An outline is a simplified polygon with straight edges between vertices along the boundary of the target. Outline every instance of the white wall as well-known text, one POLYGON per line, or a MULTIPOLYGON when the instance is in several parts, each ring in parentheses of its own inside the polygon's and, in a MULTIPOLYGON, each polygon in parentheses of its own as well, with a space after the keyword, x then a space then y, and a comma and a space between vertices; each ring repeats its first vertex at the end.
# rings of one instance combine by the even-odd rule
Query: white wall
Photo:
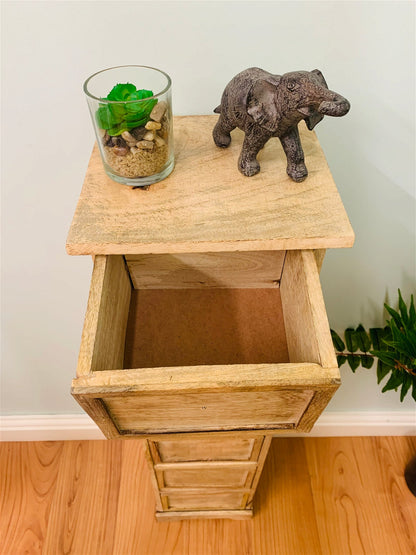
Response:
MULTIPOLYGON (((161 67, 174 78, 174 111, 178 114, 210 113, 219 101, 223 87, 235 73, 254 64, 276 73, 300 69, 321 68, 330 86, 351 100, 351 113, 341 120, 326 118, 316 129, 357 236, 354 249, 329 252, 321 275, 331 326, 339 330, 351 324, 379 325, 383 322, 382 303, 387 299, 394 304, 399 286, 407 298, 415 288, 414 47, 414 3, 408 2, 102 2, 2 2, 2 315, 3 321, 1 413, 6 414, 41 414, 82 412, 69 395, 70 380, 74 376, 91 270, 90 258, 66 256, 64 244, 93 144, 93 134, 81 86, 86 77, 101 68, 130 63, 161 67)), ((397 393, 380 394, 374 371, 360 370, 354 375, 344 366, 342 370, 344 384, 331 404, 332 411, 409 410, 415 406, 409 397, 401 406, 397 393)))

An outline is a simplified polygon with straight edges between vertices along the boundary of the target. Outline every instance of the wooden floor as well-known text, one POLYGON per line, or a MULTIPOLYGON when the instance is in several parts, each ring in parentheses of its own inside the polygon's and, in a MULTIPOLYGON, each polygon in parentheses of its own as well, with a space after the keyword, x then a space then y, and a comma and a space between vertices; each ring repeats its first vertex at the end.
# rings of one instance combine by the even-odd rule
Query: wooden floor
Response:
POLYGON ((398 555, 416 553, 416 498, 408 491, 403 476, 404 465, 416 451, 416 438, 340 438, 274 439, 255 499, 255 517, 249 521, 198 520, 156 524, 153 516, 154 508, 152 488, 140 441, 116 441, 13 443, 0 443, 0 554, 5 555, 35 554, 124 555, 142 554, 157 555, 276 555, 353 554, 398 555))

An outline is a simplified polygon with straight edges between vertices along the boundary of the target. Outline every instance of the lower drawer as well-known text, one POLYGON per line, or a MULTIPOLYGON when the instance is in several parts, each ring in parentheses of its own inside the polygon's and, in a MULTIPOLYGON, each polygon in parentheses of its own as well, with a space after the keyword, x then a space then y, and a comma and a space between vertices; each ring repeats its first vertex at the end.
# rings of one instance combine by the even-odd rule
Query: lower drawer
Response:
MULTIPOLYGON (((201 289, 160 289, 137 290, 133 288, 130 273, 123 256, 96 255, 76 377, 71 392, 108 437, 163 437, 167 434, 182 433, 253 431, 272 433, 278 429, 308 431, 339 385, 339 373, 333 348, 313 251, 288 251, 284 257, 272 252, 260 253, 259 264, 278 269, 277 279, 262 282, 263 288, 252 287, 242 288, 241 276, 235 289, 230 281, 237 272, 231 272, 224 290, 201 278, 201 289), (273 265, 275 254, 280 264, 273 265)), ((217 253, 216 258, 222 255, 226 264, 228 253, 217 253)), ((241 445, 241 455, 249 447, 241 445)), ((170 287, 174 272, 167 282, 170 287)))
POLYGON ((154 466, 159 488, 172 487, 199 487, 203 488, 216 487, 239 488, 250 487, 255 472, 257 467, 257 463, 253 461, 236 463, 213 461, 215 462, 193 463, 173 463, 157 464, 154 466))
POLYGON ((166 510, 197 510, 201 511, 206 510, 218 510, 241 509, 245 507, 245 500, 247 494, 240 492, 189 492, 182 490, 161 497, 166 510))
POLYGON ((202 441, 198 441, 194 439, 170 440, 164 440, 151 442, 152 455, 155 462, 169 463, 174 462, 211 461, 240 461, 257 460, 258 455, 261 444, 261 440, 256 440, 252 438, 230 438, 225 441, 221 438, 206 438, 202 441))

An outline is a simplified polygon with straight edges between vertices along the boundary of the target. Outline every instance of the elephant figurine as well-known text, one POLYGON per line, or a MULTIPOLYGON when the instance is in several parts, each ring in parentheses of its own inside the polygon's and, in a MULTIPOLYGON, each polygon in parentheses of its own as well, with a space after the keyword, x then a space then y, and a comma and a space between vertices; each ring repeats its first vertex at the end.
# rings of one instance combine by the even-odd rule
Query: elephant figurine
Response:
POLYGON ((260 171, 260 166, 256 158, 257 154, 271 137, 279 137, 287 158, 287 174, 296 182, 302 182, 308 175, 298 129, 298 123, 304 118, 309 131, 327 115, 337 117, 347 115, 351 104, 342 96, 328 89, 325 79, 319 70, 290 72, 282 75, 275 75, 259 68, 249 68, 236 75, 225 88, 220 105, 213 112, 221 114, 213 131, 214 142, 219 147, 228 147, 231 141, 230 132, 237 127, 244 131, 245 135, 238 163, 239 172, 251 177, 260 171))

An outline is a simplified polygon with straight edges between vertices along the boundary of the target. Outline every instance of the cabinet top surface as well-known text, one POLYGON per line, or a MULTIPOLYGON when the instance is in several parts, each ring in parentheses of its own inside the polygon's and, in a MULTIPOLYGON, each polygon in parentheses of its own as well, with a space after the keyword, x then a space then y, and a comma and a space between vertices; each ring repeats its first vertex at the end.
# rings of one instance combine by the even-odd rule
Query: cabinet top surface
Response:
POLYGON ((270 140, 257 157, 262 167, 260 173, 250 178, 243 176, 236 167, 244 135, 240 130, 232 131, 232 145, 226 149, 216 147, 212 138, 212 131, 218 116, 176 116, 174 120, 175 168, 169 177, 146 190, 136 189, 114 182, 104 172, 97 145, 94 147, 67 241, 67 252, 72 255, 196 252, 303 249, 351 247, 354 241, 354 234, 316 135, 300 125, 300 133, 309 175, 303 183, 295 183, 286 174, 286 159, 279 140, 275 138, 270 140))

